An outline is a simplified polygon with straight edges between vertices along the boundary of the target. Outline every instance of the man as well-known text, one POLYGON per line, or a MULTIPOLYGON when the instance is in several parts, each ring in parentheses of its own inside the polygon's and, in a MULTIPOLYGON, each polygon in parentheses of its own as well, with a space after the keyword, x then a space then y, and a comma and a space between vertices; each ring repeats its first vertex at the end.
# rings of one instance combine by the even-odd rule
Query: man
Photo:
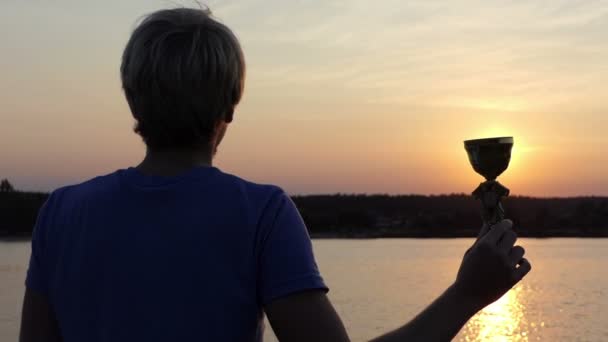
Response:
MULTIPOLYGON (((262 339, 264 312, 280 341, 348 341, 347 332, 327 296, 327 289, 318 271, 307 230, 294 204, 282 190, 274 186, 255 184, 225 173, 212 166, 212 159, 227 129, 243 91, 245 64, 239 42, 228 28, 213 19, 208 11, 182 8, 155 12, 142 21, 133 33, 124 51, 121 74, 125 95, 136 123, 135 129, 147 146, 146 156, 139 165, 54 191, 40 211, 32 241, 32 253, 26 284, 20 341, 258 341, 262 339)), ((377 341, 442 341, 451 339, 472 315, 501 296, 531 270, 522 248, 514 245, 516 237, 508 220, 493 227, 483 229, 478 239, 465 255, 454 283, 433 303, 409 323, 381 337, 377 341)))

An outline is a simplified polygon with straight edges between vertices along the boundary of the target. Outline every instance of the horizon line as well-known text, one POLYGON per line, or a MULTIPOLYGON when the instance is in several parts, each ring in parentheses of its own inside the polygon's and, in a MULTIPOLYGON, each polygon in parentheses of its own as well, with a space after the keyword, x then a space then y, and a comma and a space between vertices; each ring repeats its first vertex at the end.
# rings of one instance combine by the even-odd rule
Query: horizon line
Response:
MULTIPOLYGON (((350 193, 342 192, 320 193, 286 193, 291 197, 320 197, 324 196, 328 197, 333 196, 350 196, 354 197, 358 196, 371 197, 379 196, 386 197, 473 197, 473 194, 463 193, 432 193, 428 194, 414 193, 376 193, 354 192, 350 193)), ((504 198, 521 198, 546 200, 557 199, 608 199, 608 195, 586 194, 588 195, 558 196, 543 196, 520 194, 515 194, 504 198)), ((17 189, 11 192, 3 192, 6 193, 46 194, 54 192, 52 191, 22 190, 17 189)))

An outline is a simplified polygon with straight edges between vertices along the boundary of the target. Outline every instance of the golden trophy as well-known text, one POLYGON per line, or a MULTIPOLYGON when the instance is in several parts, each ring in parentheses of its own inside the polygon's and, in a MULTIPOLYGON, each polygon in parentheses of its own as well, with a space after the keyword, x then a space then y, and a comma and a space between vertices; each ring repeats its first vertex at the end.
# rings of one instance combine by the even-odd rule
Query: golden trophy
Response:
POLYGON ((491 226, 499 222, 504 219, 505 212, 501 203, 502 198, 509 196, 509 190, 495 179, 507 169, 511 158, 511 152, 514 141, 513 137, 496 137, 498 138, 477 139, 464 141, 464 145, 470 162, 473 168, 476 172, 484 177, 486 181, 480 184, 472 194, 475 198, 480 200, 482 205, 482 217, 485 224, 491 226))

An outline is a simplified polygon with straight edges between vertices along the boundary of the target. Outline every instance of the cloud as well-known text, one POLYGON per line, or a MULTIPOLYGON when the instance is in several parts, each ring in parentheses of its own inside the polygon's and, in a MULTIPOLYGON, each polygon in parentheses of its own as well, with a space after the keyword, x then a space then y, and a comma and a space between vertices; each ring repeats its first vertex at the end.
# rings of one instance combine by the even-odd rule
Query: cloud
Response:
MULTIPOLYGON (((240 170, 250 170, 255 166, 237 164, 242 150, 254 157, 259 149, 249 149, 249 142, 263 127, 268 148, 275 148, 274 138, 295 142, 281 159, 270 154, 267 158, 279 166, 288 155, 315 155, 310 150, 310 140, 328 142, 323 148, 324 155, 351 159, 322 166, 342 170, 340 165, 382 163, 379 168, 393 165, 390 157, 379 161, 373 149, 408 160, 407 169, 425 167, 436 162, 415 159, 413 141, 431 156, 438 135, 446 145, 468 134, 479 134, 496 122, 501 129, 528 136, 532 146, 543 146, 541 140, 558 134, 566 147, 591 141, 599 152, 608 148, 602 126, 606 128, 608 64, 608 1, 553 0, 549 1, 463 0, 452 2, 429 0, 401 1, 326 0, 215 0, 207 2, 217 16, 235 31, 242 43, 248 64, 248 77, 244 102, 238 109, 243 135, 229 140, 236 157, 229 164, 240 170), (364 139, 376 144, 356 157, 342 155, 343 150, 331 144, 337 131, 365 147, 364 139), (274 124, 281 129, 266 129, 274 124)), ((7 110, 1 117, 28 129, 29 136, 40 136, 47 128, 90 120, 99 136, 115 136, 115 126, 102 115, 102 111, 125 127, 125 145, 131 133, 118 78, 119 55, 136 18, 157 8, 176 6, 172 0, 146 0, 89 2, 62 0, 51 2, 0 1, 0 40, 6 43, 2 47, 0 101, 7 110), (97 108, 84 115, 81 108, 97 108), (104 127, 95 118, 111 123, 104 127)), ((29 146, 43 156, 52 148, 4 131, 0 125, 0 135, 11 139, 7 146, 29 146)), ((105 150, 100 165, 111 165, 111 150, 105 150)), ((66 134, 64 146, 82 137, 66 134)), ((395 187, 405 192, 412 180, 395 187)), ((140 144, 126 149, 135 155, 140 144)), ((314 183, 313 179, 302 179, 302 184, 314 183)), ((178 1, 185 5, 194 5, 194 1, 178 1)), ((596 164, 605 164, 598 153, 596 164)), ((285 171, 286 179, 296 178, 285 171)), ((323 173, 321 167, 310 172, 323 173)), ((327 179, 328 186, 337 180, 327 179)))

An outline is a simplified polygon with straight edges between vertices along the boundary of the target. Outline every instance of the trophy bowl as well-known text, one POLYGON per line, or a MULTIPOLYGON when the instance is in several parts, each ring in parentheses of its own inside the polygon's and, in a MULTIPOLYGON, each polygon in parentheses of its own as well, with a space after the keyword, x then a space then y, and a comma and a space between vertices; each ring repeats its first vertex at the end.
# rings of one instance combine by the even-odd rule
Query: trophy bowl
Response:
POLYGON ((464 142, 465 147, 470 163, 475 171, 489 181, 494 180, 507 169, 511 158, 511 152, 514 141, 512 137, 499 137, 492 138, 468 140, 464 142))

